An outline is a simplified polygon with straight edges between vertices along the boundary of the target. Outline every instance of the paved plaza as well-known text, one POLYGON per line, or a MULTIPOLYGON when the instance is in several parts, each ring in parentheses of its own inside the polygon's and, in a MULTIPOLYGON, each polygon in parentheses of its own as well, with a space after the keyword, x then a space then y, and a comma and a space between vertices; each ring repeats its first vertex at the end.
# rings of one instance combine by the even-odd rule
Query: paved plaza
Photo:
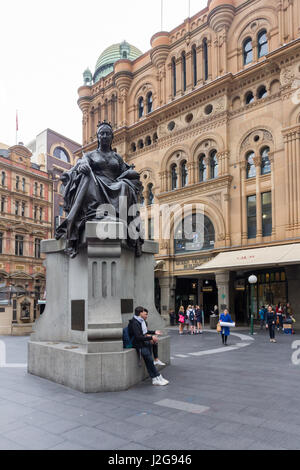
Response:
POLYGON ((29 337, 0 337, 1 352, 0 369, 0 450, 27 449, 72 449, 157 450, 232 449, 300 449, 300 365, 294 365, 291 359, 293 352, 292 343, 300 339, 300 335, 277 334, 278 343, 270 345, 267 333, 258 330, 254 337, 250 337, 247 330, 236 329, 229 339, 228 347, 221 346, 221 338, 213 331, 207 331, 200 335, 179 337, 177 329, 170 327, 172 364, 165 369, 163 374, 171 383, 166 387, 153 387, 149 379, 128 391, 113 393, 85 394, 28 374, 24 365, 27 360, 27 344, 29 337))

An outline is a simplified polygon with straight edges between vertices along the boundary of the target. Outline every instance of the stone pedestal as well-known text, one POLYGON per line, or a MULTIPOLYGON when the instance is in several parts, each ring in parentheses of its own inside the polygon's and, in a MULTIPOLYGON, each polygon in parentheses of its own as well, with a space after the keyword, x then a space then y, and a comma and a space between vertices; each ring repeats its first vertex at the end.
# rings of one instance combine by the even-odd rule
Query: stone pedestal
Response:
POLYGON ((216 283, 218 290, 218 304, 220 312, 221 313, 224 309, 225 308, 229 308, 230 303, 229 294, 229 287, 230 273, 228 272, 220 272, 215 274, 216 283))
MULTIPOLYGON (((123 390, 137 383, 145 377, 145 367, 138 367, 136 350, 123 350, 122 330, 134 313, 134 309, 140 304, 149 310, 149 329, 164 329, 164 323, 154 306, 154 255, 157 251, 157 244, 148 240, 144 243, 141 258, 136 258, 123 239, 124 225, 120 222, 91 221, 86 223, 84 238, 84 246, 76 258, 72 259, 64 254, 65 242, 61 240, 47 240, 42 243, 42 250, 46 255, 47 281, 46 289, 47 295, 46 309, 41 317, 37 320, 29 343, 28 364, 28 372, 85 392, 93 392, 123 390)), ((169 337, 165 336, 160 339, 160 356, 164 362, 170 363, 169 337)))

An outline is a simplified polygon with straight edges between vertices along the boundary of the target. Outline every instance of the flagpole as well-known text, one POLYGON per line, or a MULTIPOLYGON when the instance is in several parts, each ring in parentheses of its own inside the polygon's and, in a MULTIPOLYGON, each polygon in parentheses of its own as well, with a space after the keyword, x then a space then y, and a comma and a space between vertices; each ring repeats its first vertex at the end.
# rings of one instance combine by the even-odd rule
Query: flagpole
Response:
POLYGON ((16 110, 16 146, 18 143, 18 110, 16 110))
POLYGON ((163 31, 163 0, 161 0, 161 31, 163 31))
POLYGON ((191 2, 192 1, 188 0, 188 6, 189 10, 188 13, 188 18, 190 18, 190 12, 191 2))

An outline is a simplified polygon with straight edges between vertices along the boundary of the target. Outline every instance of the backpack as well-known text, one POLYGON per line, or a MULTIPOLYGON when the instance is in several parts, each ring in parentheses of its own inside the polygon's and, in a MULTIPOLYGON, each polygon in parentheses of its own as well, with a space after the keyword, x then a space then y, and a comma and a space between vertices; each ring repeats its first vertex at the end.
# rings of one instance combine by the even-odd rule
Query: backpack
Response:
POLYGON ((128 349, 133 347, 132 343, 133 337, 130 337, 129 326, 123 328, 123 337, 122 335, 123 343, 123 348, 128 349))
POLYGON ((189 313, 189 319, 190 321, 194 321, 194 310, 190 310, 189 313))

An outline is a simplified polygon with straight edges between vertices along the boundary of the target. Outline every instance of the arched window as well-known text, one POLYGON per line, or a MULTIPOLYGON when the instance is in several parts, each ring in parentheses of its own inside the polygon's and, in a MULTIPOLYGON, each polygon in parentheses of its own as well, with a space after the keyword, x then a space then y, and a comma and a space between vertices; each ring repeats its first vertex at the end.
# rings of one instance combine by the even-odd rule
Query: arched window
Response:
POLYGON ((181 57, 182 61, 182 79, 183 87, 183 91, 186 91, 186 59, 185 52, 183 52, 181 57))
POLYGON ((175 253, 191 252, 207 250, 210 250, 214 248, 215 238, 215 232, 214 227, 210 219, 206 215, 200 214, 191 214, 181 221, 176 228, 174 235, 174 249, 175 253))
POLYGON ((153 108, 153 97, 152 92, 149 92, 147 95, 147 113, 151 113, 153 108))
POLYGON ((266 147, 261 150, 261 175, 263 175, 271 173, 271 166, 269 158, 270 147, 266 147))
POLYGON ((34 195, 37 196, 38 194, 38 184, 36 181, 34 184, 34 195))
POLYGON ((203 41, 203 49, 204 73, 204 80, 207 81, 208 79, 208 47, 207 40, 206 37, 203 41))
POLYGON ((268 46, 267 31, 265 30, 263 30, 259 32, 257 37, 258 47, 258 58, 260 58, 268 54, 268 46))
POLYGON ((141 192, 140 191, 139 200, 140 204, 143 208, 145 202, 143 193, 141 192))
POLYGON ((256 176, 256 168, 254 162, 255 153, 252 151, 247 154, 246 159, 247 163, 246 174, 247 179, 251 178, 256 176))
POLYGON ((177 173, 177 165, 175 164, 173 164, 171 168, 171 186, 172 190, 178 189, 177 188, 177 178, 178 180, 177 173))
POLYGON ((5 186, 6 180, 6 175, 4 171, 2 171, 1 176, 1 182, 2 186, 5 186))
POLYGON ((138 142, 138 148, 141 149, 144 147, 144 144, 142 139, 141 138, 138 142))
POLYGON ((156 132, 153 134, 153 143, 156 143, 158 140, 158 136, 156 132))
POLYGON ((199 157, 199 182, 202 182, 206 181, 207 177, 207 171, 205 163, 205 155, 203 154, 202 153, 199 157))
POLYGON ((131 150, 132 152, 136 152, 136 144, 133 142, 131 145, 131 150))
POLYGON ((69 162, 69 157, 66 151, 61 147, 57 147, 54 149, 53 156, 65 162, 69 162))
POLYGON ((173 95, 176 96, 176 86, 177 88, 176 79, 176 61, 174 57, 172 59, 171 65, 172 63, 172 71, 173 91, 173 95))
POLYGON ((139 118, 143 117, 144 113, 144 102, 143 97, 140 97, 138 101, 138 116, 139 118))
POLYGON ((197 53, 196 46, 193 46, 192 49, 192 55, 193 73, 193 85, 196 86, 197 84, 197 53))
POLYGON ((245 39, 245 40, 243 44, 243 62, 245 66, 253 61, 253 50, 252 39, 250 38, 245 39))
POLYGON ((252 91, 248 92, 245 96, 245 104, 248 105, 254 102, 255 99, 254 98, 253 92, 252 91))
POLYGON ((187 163, 188 162, 184 161, 181 164, 181 187, 185 187, 188 183, 188 176, 187 163))
POLYGON ((148 135, 145 140, 145 144, 146 146, 150 146, 152 142, 151 139, 150 135, 149 137, 148 135))
POLYGON ((147 188, 148 192, 148 205, 152 205, 154 200, 153 188, 153 184, 151 183, 149 183, 147 188))
POLYGON ((262 99, 267 97, 267 90, 265 86, 264 85, 260 87, 259 88, 257 92, 257 97, 258 99, 262 99))
POLYGON ((26 186, 26 182, 25 178, 22 178, 22 191, 25 192, 26 186))
POLYGON ((217 152, 216 150, 212 150, 210 154, 210 178, 213 179, 218 177, 218 165, 217 152))
POLYGON ((19 190, 20 177, 18 176, 16 176, 16 190, 19 190))

